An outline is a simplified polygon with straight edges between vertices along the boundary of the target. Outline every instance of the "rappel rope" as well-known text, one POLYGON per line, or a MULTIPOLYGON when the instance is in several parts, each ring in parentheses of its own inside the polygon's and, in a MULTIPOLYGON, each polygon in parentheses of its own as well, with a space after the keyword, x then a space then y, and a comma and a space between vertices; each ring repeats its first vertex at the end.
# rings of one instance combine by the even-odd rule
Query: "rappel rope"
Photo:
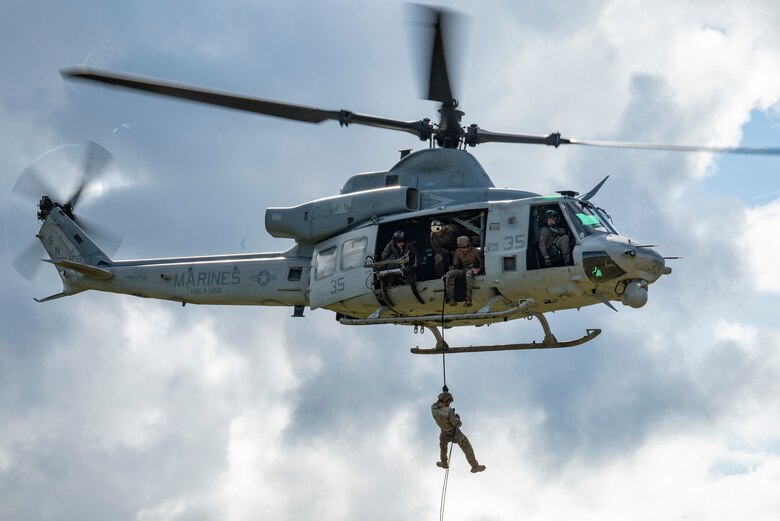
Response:
POLYGON ((450 446, 448 458, 448 465, 445 474, 443 485, 441 498, 440 503, 440 521, 443 521, 444 517, 444 511, 446 499, 448 481, 449 471, 449 465, 451 462, 451 454, 453 449, 453 445, 451 442, 450 446))
MULTIPOLYGON (((441 319, 442 354, 443 384, 442 392, 448 392, 448 389, 446 379, 446 359, 444 335, 444 313, 446 297, 446 291, 445 291, 442 298, 441 319)), ((453 448, 453 444, 450 443, 447 465, 444 478, 440 503, 440 521, 443 521, 444 517, 444 511, 446 500, 449 472, 449 467, 451 463, 451 455, 453 448)))
POLYGON ((441 318, 441 327, 442 349, 442 358, 443 380, 443 391, 447 393, 446 371, 445 338, 444 316, 444 312, 446 297, 446 289, 443 295, 442 299, 441 318))

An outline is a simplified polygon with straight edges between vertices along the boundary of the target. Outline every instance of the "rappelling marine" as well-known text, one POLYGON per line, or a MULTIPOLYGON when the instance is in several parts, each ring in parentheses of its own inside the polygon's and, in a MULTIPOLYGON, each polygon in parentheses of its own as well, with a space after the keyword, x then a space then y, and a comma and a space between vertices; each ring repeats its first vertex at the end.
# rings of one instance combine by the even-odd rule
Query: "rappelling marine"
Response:
POLYGON ((435 464, 439 467, 445 469, 449 468, 448 454, 447 451, 449 443, 455 443, 462 449, 467 460, 471 467, 471 472, 476 473, 484 471, 486 467, 478 462, 475 456, 474 451, 468 439, 460 429, 462 423, 459 415, 455 413, 455 409, 450 406, 454 399, 451 393, 444 391, 438 395, 438 400, 431 407, 431 411, 434 419, 442 431, 439 437, 440 447, 440 460, 435 464))

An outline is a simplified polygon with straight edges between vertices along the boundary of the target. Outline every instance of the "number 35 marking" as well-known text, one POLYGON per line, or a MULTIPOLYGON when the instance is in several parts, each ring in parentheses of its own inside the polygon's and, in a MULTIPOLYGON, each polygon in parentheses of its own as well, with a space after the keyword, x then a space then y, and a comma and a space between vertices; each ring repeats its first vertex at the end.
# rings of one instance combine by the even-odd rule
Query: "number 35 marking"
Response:
POLYGON ((502 245, 504 250, 524 249, 525 245, 524 235, 517 235, 515 236, 508 236, 504 237, 502 245))
POLYGON ((344 277, 339 277, 338 279, 334 279, 330 281, 331 289, 330 293, 333 294, 344 290, 345 288, 344 277))

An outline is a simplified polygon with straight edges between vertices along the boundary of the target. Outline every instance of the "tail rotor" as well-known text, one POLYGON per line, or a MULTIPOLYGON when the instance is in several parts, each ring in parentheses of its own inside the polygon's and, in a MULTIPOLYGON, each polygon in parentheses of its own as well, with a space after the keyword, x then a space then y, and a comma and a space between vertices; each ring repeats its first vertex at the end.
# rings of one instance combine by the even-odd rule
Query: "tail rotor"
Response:
POLYGON ((106 231, 100 226, 75 214, 76 206, 99 185, 113 163, 113 157, 105 148, 92 141, 84 144, 62 146, 47 151, 25 168, 12 189, 7 206, 5 233, 6 249, 9 253, 10 260, 16 271, 29 280, 34 280, 41 264, 39 260, 46 255, 36 236, 35 221, 30 218, 32 208, 37 205, 37 216, 40 221, 45 220, 51 210, 59 208, 108 252, 112 255, 122 242, 121 237, 106 231))

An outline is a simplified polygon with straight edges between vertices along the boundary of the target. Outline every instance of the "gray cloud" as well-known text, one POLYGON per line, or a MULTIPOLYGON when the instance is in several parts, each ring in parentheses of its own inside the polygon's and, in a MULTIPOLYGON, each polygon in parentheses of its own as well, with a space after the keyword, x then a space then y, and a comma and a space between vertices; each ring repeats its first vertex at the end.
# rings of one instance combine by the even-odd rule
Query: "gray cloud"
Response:
MULTIPOLYGON (((90 293, 38 306, 31 298, 57 292, 60 284, 51 269, 30 285, 7 267, 1 271, 0 409, 0 517, 34 519, 240 519, 273 518, 401 519, 436 516, 442 475, 434 466, 438 435, 427 411, 442 383, 440 357, 412 357, 407 348, 434 342, 403 327, 340 327, 328 311, 307 311, 306 319, 291 319, 289 310, 187 306, 90 293)), ((623 234, 656 244, 665 255, 682 255, 671 276, 652 286, 647 307, 615 313, 601 305, 549 317, 558 338, 578 337, 587 326, 605 330, 592 344, 564 351, 449 356, 446 373, 467 433, 489 471, 473 477, 455 454, 447 516, 499 519, 571 517, 587 498, 587 518, 622 517, 633 511, 610 500, 621 483, 635 483, 635 490, 622 491, 630 507, 722 520, 752 504, 751 519, 771 519, 771 467, 778 464, 777 395, 777 295, 755 290, 755 267, 747 262, 745 204, 726 193, 700 190, 702 173, 718 167, 681 154, 590 150, 543 150, 485 145, 473 151, 497 184, 545 192, 569 187, 584 192, 609 173, 612 177, 597 197, 623 234), (688 494, 650 497, 646 490, 665 490, 671 484, 688 494)), ((262 227, 265 207, 292 205, 335 193, 351 173, 392 167, 400 147, 421 146, 410 137, 369 129, 297 124, 73 83, 76 93, 56 72, 61 67, 82 62, 282 100, 408 119, 435 115, 432 104, 418 100, 401 5, 231 3, 217 8, 208 3, 57 4, 29 2, 8 8, 2 20, 4 81, 0 85, 0 186, 7 194, 24 166, 51 146, 93 139, 110 149, 130 184, 82 207, 85 214, 126 235, 117 257, 181 255, 249 250, 282 250, 290 243, 269 238, 262 227), (113 131, 129 123, 135 132, 113 131)), ((577 138, 677 141, 735 135, 752 108, 777 103, 773 74, 775 5, 757 2, 734 17, 728 1, 709 7, 690 1, 637 15, 634 4, 598 2, 570 11, 543 5, 463 4, 458 7, 470 15, 460 98, 468 120, 496 131, 544 133, 558 129, 577 138), (726 37, 724 47, 684 47, 702 28, 718 26, 726 37), (672 66, 682 53, 692 65, 710 66, 707 82, 692 81, 672 66)), ((506 342, 541 338, 541 327, 521 321, 484 328, 446 331, 453 343, 506 342)))

